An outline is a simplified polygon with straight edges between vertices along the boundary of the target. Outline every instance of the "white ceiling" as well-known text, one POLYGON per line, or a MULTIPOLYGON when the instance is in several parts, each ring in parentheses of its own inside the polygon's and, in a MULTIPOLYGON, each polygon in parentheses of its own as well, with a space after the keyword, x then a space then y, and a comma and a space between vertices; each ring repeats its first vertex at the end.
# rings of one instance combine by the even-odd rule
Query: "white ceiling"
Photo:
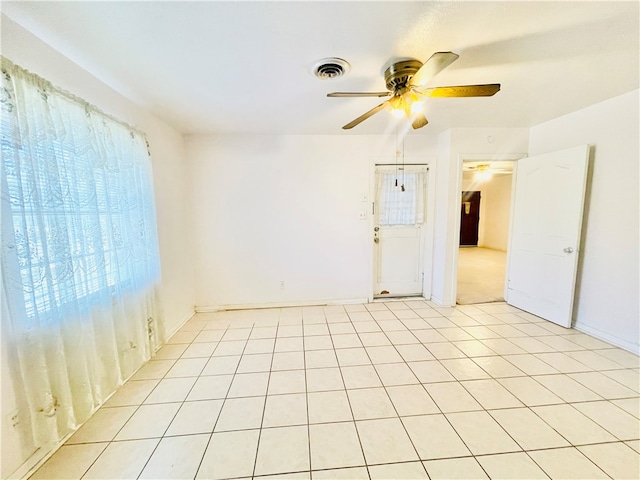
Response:
MULTIPOLYGON (((453 51, 461 57, 432 81, 432 86, 500 82, 503 89, 491 98, 430 99, 425 110, 430 123, 417 133, 437 133, 452 127, 528 127, 639 87, 639 2, 597 2, 462 2, 440 1, 418 2, 336 2, 332 1, 294 2, 164 2, 55 2, 2 2, 3 12, 107 84, 185 133, 205 132, 299 134, 334 134, 343 132, 340 127, 381 102, 376 98, 326 98, 330 91, 384 91, 383 71, 394 60, 411 57, 424 61, 435 51, 453 51), (351 62, 351 73, 339 79, 322 81, 311 75, 311 68, 318 59, 336 56, 351 62)), ((350 131, 354 134, 382 133, 394 129, 396 120, 383 111, 350 131)))

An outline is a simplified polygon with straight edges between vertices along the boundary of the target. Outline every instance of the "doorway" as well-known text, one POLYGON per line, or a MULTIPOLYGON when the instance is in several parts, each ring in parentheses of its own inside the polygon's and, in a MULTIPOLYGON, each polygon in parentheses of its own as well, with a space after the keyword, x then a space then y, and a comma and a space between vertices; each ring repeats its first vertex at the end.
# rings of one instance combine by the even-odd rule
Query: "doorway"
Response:
POLYGON ((374 298, 381 298, 411 296, 421 296, 423 292, 423 278, 425 229, 426 186, 428 181, 427 165, 384 166, 378 165, 375 170, 375 200, 373 236, 374 244, 374 298))
POLYGON ((463 161, 463 168, 460 213, 460 240, 458 254, 456 304, 471 304, 504 301, 506 266, 514 161, 463 161))

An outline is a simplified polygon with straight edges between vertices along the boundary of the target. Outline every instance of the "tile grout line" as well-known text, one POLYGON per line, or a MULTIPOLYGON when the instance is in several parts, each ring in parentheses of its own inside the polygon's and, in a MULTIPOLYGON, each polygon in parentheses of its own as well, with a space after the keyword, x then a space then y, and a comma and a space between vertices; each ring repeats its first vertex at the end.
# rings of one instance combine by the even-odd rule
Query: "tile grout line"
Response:
MULTIPOLYGON (((275 340, 274 343, 274 350, 271 354, 271 359, 270 366, 267 379, 267 383, 265 391, 265 397, 258 436, 258 439, 256 447, 256 453, 252 472, 252 476, 256 476, 256 471, 261 438, 264 422, 264 417, 265 415, 268 397, 268 392, 269 386, 273 365, 275 354, 275 340)), ((239 362, 238 367, 242 361, 243 353, 240 358, 239 362)), ((279 323, 276 326, 276 339, 279 323)))
POLYGON ((309 468, 309 472, 313 467, 312 463, 311 444, 311 436, 310 431, 311 427, 310 423, 309 404, 308 377, 307 379, 306 351, 305 347, 304 324, 304 315, 302 318, 303 321, 302 326, 302 345, 303 363, 303 367, 305 383, 305 401, 306 405, 307 425, 308 454, 309 468))
MULTIPOLYGON (((429 475, 418 450, 405 425, 398 411, 396 406, 390 396, 386 386, 380 375, 373 362, 369 353, 365 347, 365 352, 372 363, 375 372, 384 390, 385 394, 393 408, 398 420, 402 426, 403 430, 412 446, 419 462, 422 468, 429 478, 429 475)), ((394 348, 396 352, 400 357, 404 359, 393 343, 388 337, 385 332, 381 329, 383 334, 394 348)), ((409 366, 405 361, 404 365, 411 370, 409 366)), ((381 328, 377 320, 374 319, 379 328, 381 328)), ((427 395, 433 400, 427 391, 427 395)), ((434 400, 434 404, 439 408, 435 402, 434 400)), ((394 315, 395 317, 395 313, 391 312, 394 315)))
MULTIPOLYGON (((420 381, 420 384, 439 411, 442 416, 447 422, 452 429, 465 447, 471 454, 475 460, 475 456, 467 444, 467 443, 457 431, 451 423, 447 416, 442 410, 440 406, 433 398, 425 386, 420 381)), ((428 472, 424 463, 424 462, 428 460, 422 460, 413 440, 409 434, 409 433, 401 419, 396 407, 393 403, 393 401, 391 401, 395 411, 398 416, 405 431, 411 443, 415 450, 419 460, 420 460, 421 464, 429 477, 430 477, 428 472)), ((490 478, 490 476, 485 470, 483 466, 476 459, 476 462, 485 474, 490 478)), ((442 366, 442 367, 446 369, 441 363, 439 359, 434 356, 434 357, 442 366)), ((405 364, 413 373, 413 371, 406 361, 405 364)), ((385 386, 385 391, 388 397, 388 393, 385 386)), ((381 377, 380 379, 380 380, 384 387, 381 377)), ((456 380, 457 383, 461 383, 460 382, 456 380)), ((426 347, 428 351, 428 347, 424 346, 426 347)), ((461 384, 462 389, 463 388, 461 384)), ((393 346, 393 341, 392 344, 393 346)), ((377 374, 377 369, 376 372, 377 374)))
MULTIPOLYGON (((538 418, 546 424, 563 439, 568 442, 570 446, 576 448, 576 446, 572 443, 563 435, 541 417, 531 407, 562 405, 568 405, 572 407, 581 414, 620 441, 623 441, 603 426, 578 410, 573 407, 573 403, 590 403, 590 401, 580 402, 570 402, 565 400, 542 384, 536 381, 535 375, 527 374, 524 371, 525 375, 516 377, 500 377, 503 378, 519 378, 526 377, 531 379, 543 388, 561 400, 561 403, 551 404, 528 405, 513 392, 499 382, 498 378, 494 378, 491 374, 491 378, 497 381, 510 393, 516 398, 523 403, 524 407, 531 411, 538 418)), ((493 416, 490 412, 498 409, 488 409, 484 409, 505 431, 511 438, 511 436, 493 416)), ((595 401, 607 401, 611 403, 610 400, 602 398, 599 400, 592 400, 595 401)), ((566 375, 560 372, 549 374, 550 375, 566 375)), ((468 391, 460 381, 459 382, 466 391, 473 396, 472 392, 468 391)), ((520 445, 523 451, 527 451, 512 437, 516 444, 520 445)), ((583 386, 591 391, 593 391, 584 385, 583 386)), ((596 391, 593 393, 599 396, 596 391)), ((564 352, 557 351, 557 353, 562 353, 564 352)), ((533 355, 531 352, 527 354, 533 355)), ((541 359, 539 359, 545 363, 547 363, 541 359)), ((521 407, 513 407, 516 408, 523 408, 521 407)))
MULTIPOLYGON (((233 382, 233 377, 227 388, 227 392, 221 406, 215 421, 210 435, 207 443, 205 447, 201 458, 195 471, 194 478, 197 478, 199 472, 202 466, 202 462, 203 462, 212 439, 215 432, 215 429, 222 414, 223 409, 225 404, 233 382)), ((229 325, 217 345, 209 358, 213 358, 213 355, 217 349, 220 343, 226 334, 226 332, 230 329, 230 325, 229 325)), ((233 375, 234 379, 241 361, 242 357, 242 353, 241 353, 233 375)), ((243 349, 243 353, 246 348, 247 341, 243 349)))
MULTIPOLYGON (((559 371, 555 373, 544 374, 540 374, 521 372, 524 374, 512 377, 496 377, 488 372, 489 377, 487 380, 497 381, 501 385, 499 380, 505 378, 522 378, 527 377, 537 383, 540 387, 556 396, 558 396, 555 392, 537 380, 537 378, 547 375, 556 375, 571 379, 581 385, 581 386, 597 395, 600 399, 577 401, 572 402, 560 397, 558 397, 561 402, 556 404, 528 405, 525 404, 523 407, 504 407, 507 408, 527 408, 562 438, 568 442, 569 446, 550 448, 525 450, 509 433, 491 414, 491 412, 502 410, 502 408, 488 409, 481 405, 481 410, 472 410, 475 411, 485 411, 505 432, 527 455, 537 466, 537 462, 529 455, 529 452, 544 450, 555 450, 563 448, 573 448, 578 450, 582 456, 587 458, 596 467, 600 468, 596 463, 580 451, 577 447, 589 445, 623 444, 630 450, 637 453, 626 441, 619 438, 602 425, 575 407, 575 405, 606 401, 608 403, 626 413, 632 416, 634 416, 613 402, 620 399, 627 399, 638 398, 640 395, 634 395, 630 397, 610 397, 609 395, 603 397, 589 387, 574 379, 570 375, 572 372, 559 371), (575 445, 569 441, 552 426, 549 424, 534 411, 532 407, 545 406, 554 406, 569 405, 581 415, 593 423, 606 432, 612 435, 616 440, 609 441, 575 445)), ((214 356, 215 352, 224 340, 224 336, 227 331, 231 329, 232 322, 229 322, 226 327, 222 338, 216 342, 214 352, 208 357, 182 357, 186 352, 190 346, 199 343, 204 343, 195 341, 199 334, 196 335, 187 346, 178 359, 156 359, 159 360, 173 360, 173 363, 164 375, 158 379, 158 382, 148 394, 136 405, 130 405, 135 407, 132 413, 124 423, 112 439, 106 443, 105 449, 97 456, 85 471, 84 476, 88 471, 103 454, 106 449, 110 444, 115 443, 114 439, 140 408, 145 405, 156 405, 166 403, 180 403, 178 409, 168 424, 162 436, 158 438, 154 437, 148 437, 151 439, 157 439, 158 442, 149 456, 142 471, 144 471, 150 459, 156 451, 160 443, 164 438, 179 437, 193 435, 197 433, 190 434, 166 436, 166 433, 182 407, 187 401, 188 395, 193 389, 199 378, 203 377, 202 373, 208 363, 214 356), (167 377, 168 373, 180 359, 193 359, 195 358, 209 358, 200 371, 200 374, 195 376, 196 380, 183 400, 179 402, 162 402, 146 404, 144 403, 155 390, 163 380, 173 378, 186 378, 184 377, 167 377)), ((616 351, 616 348, 588 348, 576 343, 576 346, 583 347, 577 350, 573 349, 569 350, 559 349, 560 342, 552 342, 556 345, 548 345, 553 351, 548 352, 544 351, 543 352, 525 351, 519 355, 528 355, 552 367, 554 366, 548 362, 537 356, 546 353, 556 353, 564 355, 568 352, 590 352, 598 355, 609 362, 611 362, 603 368, 594 368, 584 365, 592 370, 585 372, 577 372, 580 373, 585 373, 600 374, 615 384, 625 388, 635 393, 638 393, 629 388, 628 386, 614 378, 604 374, 605 371, 631 371, 638 374, 638 369, 635 367, 628 367, 604 355, 600 355, 596 352, 599 350, 609 350, 616 351), (619 365, 617 368, 612 367, 611 363, 619 365)), ((388 398, 390 398, 388 392, 387 387, 382 380, 376 366, 381 365, 403 364, 413 372, 407 360, 402 355, 398 349, 398 345, 404 345, 394 343, 388 335, 392 330, 387 331, 381 328, 379 322, 384 320, 376 320, 372 313, 376 311, 384 311, 376 309, 370 311, 366 310, 364 313, 368 313, 389 342, 390 344, 400 356, 403 361, 399 362, 385 362, 373 363, 367 348, 372 348, 373 346, 366 347, 362 342, 359 334, 368 332, 355 332, 355 334, 360 341, 361 347, 366 353, 370 363, 368 364, 373 368, 381 383, 388 398)), ((307 428, 309 447, 309 473, 312 467, 311 462, 311 455, 309 413, 307 372, 306 357, 307 349, 306 351, 305 337, 311 337, 319 335, 304 335, 304 316, 302 322, 303 333, 302 336, 303 348, 302 352, 304 360, 305 384, 305 388, 307 400, 307 428)), ((239 358, 232 380, 227 389, 227 394, 224 399, 214 426, 214 431, 225 403, 227 401, 229 392, 235 376, 238 372, 242 359, 245 355, 251 355, 246 352, 247 347, 251 339, 250 336, 257 324, 255 322, 249 327, 251 331, 248 338, 244 340, 244 346, 239 358)), ((497 338, 511 343, 515 346, 518 346, 509 341, 510 338, 532 338, 547 344, 538 337, 559 338, 571 342, 565 335, 549 330, 550 333, 546 335, 526 335, 515 337, 506 337, 490 328, 491 325, 499 325, 497 324, 484 325, 499 336, 497 338)), ((267 391, 265 395, 265 403, 263 406, 263 411, 260 429, 260 434, 262 432, 266 407, 266 400, 268 396, 268 388, 271 378, 272 368, 268 370, 267 391)), ((502 323, 511 327, 518 329, 516 325, 523 325, 530 324, 534 325, 540 323, 522 317, 525 321, 516 323, 502 323)), ((481 355, 471 356, 462 350, 463 357, 459 357, 470 360, 482 370, 484 371, 483 367, 474 361, 475 358, 483 357, 481 355)), ((342 348, 336 348, 334 340, 334 336, 329 330, 328 336, 331 341, 333 355, 337 358, 337 351, 342 348)), ((434 382, 437 383, 458 383, 467 391, 472 398, 475 398, 471 392, 467 390, 462 382, 468 380, 458 380, 453 374, 454 380, 451 382, 434 382)), ((397 317, 395 311, 391 310, 385 305, 386 310, 391 311, 396 320, 403 324, 409 333, 413 334, 413 330, 408 328, 401 319, 397 317)), ((274 339, 274 349, 271 354, 271 368, 273 366, 275 351, 275 346, 278 338, 277 333, 280 322, 276 326, 276 336, 274 339)), ((344 387, 344 391, 347 392, 347 389, 342 372, 343 366, 338 362, 337 366, 341 375, 342 380, 344 387)), ((504 357, 511 354, 496 354, 496 357, 502 358, 518 369, 517 365, 514 364, 504 357)), ((464 326, 459 325, 445 315, 440 315, 454 323, 456 327, 466 332, 464 326)), ((349 404, 354 425, 356 421, 353 415, 353 409, 349 395, 347 394, 349 404)), ((349 318, 349 313, 345 308, 344 312, 349 320, 349 324, 353 326, 355 322, 349 318)), ((434 357, 434 359, 440 363, 445 370, 449 371, 441 362, 445 358, 440 358, 434 357)), ((396 413, 396 418, 401 418, 393 401, 390 401, 396 413)), ((455 346, 455 340, 451 340, 447 337, 445 343, 455 346)), ((429 396, 431 398, 430 394, 426 389, 425 384, 416 379, 429 396)), ((326 311, 324 311, 324 324, 329 326, 329 322, 327 318, 326 311)), ((430 330, 438 331, 439 329, 426 322, 425 318, 419 317, 431 326, 430 330)), ((422 346, 428 350, 428 345, 416 338, 419 342, 418 344, 422 346)), ((446 416, 442 411, 439 405, 433 401, 441 415, 446 416)), ((357 427, 356 428, 361 449, 364 457, 362 444, 357 427)), ((109 407, 102 405, 105 409, 129 406, 127 405, 118 405, 113 407, 109 407)), ((474 337, 474 341, 483 344, 483 339, 474 337)), ((199 469, 209 444, 208 442, 200 462, 199 469)), ((256 458, 254 461, 254 475, 257 461, 257 446, 256 451, 256 458)), ((205 331, 206 323, 198 332, 205 331)), ((567 355, 572 360, 581 363, 580 361, 576 360, 572 356, 567 355)), ((126 439, 120 441, 133 441, 139 439, 126 439)), ((96 442, 81 442, 78 444, 88 444, 96 442)), ((214 432, 212 431, 209 438, 210 442, 214 432)), ((404 463, 408 462, 392 462, 389 464, 404 463)), ((409 438, 415 450, 415 446, 409 435, 409 438)), ((492 317, 494 315, 490 313, 483 313, 492 317)), ((517 398, 509 389, 505 389, 517 398)), ((480 456, 486 455, 472 455, 474 458, 480 456)), ((474 378, 467 381, 481 380, 474 378)), ((140 381, 149 380, 157 380, 155 379, 143 379, 140 381)), ((224 355, 218 357, 232 356, 234 355, 224 355)), ((495 355, 485 355, 492 358, 495 355)), ((356 390, 361 388, 354 388, 348 390, 356 390)), ((455 328, 453 327, 439 327, 442 328, 455 328)), ((348 323, 340 321, 335 323, 348 323)), ((372 387, 360 387, 363 389, 372 387)), ((334 422, 322 422, 325 423, 336 423, 334 422)), ((317 324, 313 322, 308 325, 317 324)), ((330 368, 328 367, 317 367, 320 368, 330 368)), ((473 317, 469 315, 469 318, 473 319, 473 317)), ((344 348, 353 348, 351 347, 341 347, 344 348)), ((324 351, 329 349, 320 349, 324 351)), ((412 383, 405 385, 414 385, 412 383)), ((239 397, 243 399, 248 397, 239 397)), ((405 427, 405 432, 408 433, 405 427)), ((316 351, 315 349, 309 351, 316 351)), ((248 373, 255 373, 250 371, 248 373)))
MULTIPOLYGON (((131 419, 140 409, 144 405, 146 400, 160 384, 163 380, 167 378, 166 376, 181 357, 174 359, 172 366, 159 380, 155 387, 149 392, 136 408, 129 418, 127 420, 108 443, 104 450, 94 460, 91 464, 84 472, 81 478, 84 477, 89 470, 106 450, 115 440, 117 436, 131 419)), ((177 415, 181 407, 178 408, 170 421, 161 437, 146 437, 141 439, 152 439, 159 438, 157 443, 149 455, 138 476, 139 477, 142 473, 164 437, 164 435, 177 415)), ((192 341, 188 343, 189 346, 193 344, 197 334, 192 341)), ((124 439, 127 440, 142 440, 140 439, 124 439)), ((153 359, 152 358, 143 365, 143 366, 153 359)), ((165 402, 169 404, 174 402, 165 402)), ((181 406, 185 401, 181 402, 181 406)), ((185 351, 189 348, 187 347, 185 351)))
MULTIPOLYGON (((481 470, 486 474, 489 479, 490 476, 483 466, 476 460, 476 456, 471 450, 464 439, 457 431, 447 416, 447 415, 433 398, 426 387, 421 383, 424 389, 438 409, 440 413, 447 423, 456 434, 469 453, 471 453, 471 458, 473 458, 481 470)), ((464 390, 464 387, 459 380, 455 379, 455 377, 447 368, 442 364, 438 358, 434 356, 434 357, 442 366, 446 370, 450 373, 455 380, 455 382, 459 384, 464 390)), ((426 471, 426 467, 424 464, 425 461, 421 460, 422 464, 426 471)), ((463 352, 462 352, 466 358, 470 358, 463 352)), ((411 370, 411 368, 407 363, 407 367, 411 370)), ((478 401, 477 403, 483 408, 484 408, 478 401)), ((425 344, 425 349, 426 347, 428 351, 428 346, 427 348, 425 344)), ((410 436, 409 437, 411 440, 410 436)), ((428 475, 428 470, 427 473, 428 475)))
MULTIPOLYGON (((345 394, 351 415, 352 421, 348 423, 352 423, 357 437, 364 464, 364 468, 366 469, 369 480, 371 480, 371 475, 368 464, 359 430, 358 431, 357 425, 350 398, 348 394, 348 390, 340 364, 338 358, 333 337, 330 333, 331 342, 333 346, 333 350, 336 360, 338 370, 344 389, 345 394)), ((351 320, 348 312, 346 312, 349 319, 349 323, 355 331, 355 327, 353 327, 353 323, 351 320)), ((359 339, 359 336, 356 330, 356 334, 359 339)))

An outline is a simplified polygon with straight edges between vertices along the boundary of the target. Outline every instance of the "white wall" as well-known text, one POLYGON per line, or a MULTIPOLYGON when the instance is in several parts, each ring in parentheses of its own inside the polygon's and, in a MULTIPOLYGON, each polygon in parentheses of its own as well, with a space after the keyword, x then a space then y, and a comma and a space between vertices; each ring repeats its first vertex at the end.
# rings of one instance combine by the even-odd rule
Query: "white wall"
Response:
POLYGON ((482 189, 483 183, 477 182, 474 178, 475 173, 469 172, 464 172, 463 175, 462 182, 461 191, 481 191, 482 189))
MULTIPOLYGON (((372 262, 371 189, 372 164, 374 160, 394 161, 395 137, 344 135, 320 136, 238 136, 195 135, 186 138, 191 177, 196 265, 196 305, 202 310, 225 307, 256 305, 281 305, 318 302, 365 301, 372 292, 371 267, 372 262), (366 212, 366 219, 359 219, 360 212, 366 212)), ((407 138, 404 153, 415 158, 433 158, 435 138, 415 135, 407 138)))
POLYGON ((495 175, 490 179, 484 182, 482 186, 479 237, 479 246, 503 251, 507 251, 511 195, 511 191, 513 175, 495 175))
POLYGON ((533 127, 530 136, 530 155, 540 154, 584 144, 592 145, 590 169, 576 294, 575 327, 637 352, 640 344, 639 281, 639 149, 639 91, 637 90, 533 127))
POLYGON ((460 198, 463 159, 482 154, 489 155, 500 155, 523 154, 528 151, 529 128, 455 128, 438 135, 438 157, 436 167, 435 232, 433 258, 433 274, 432 300, 439 305, 455 305, 457 246, 459 242, 460 198))
MULTIPOLYGON (((188 223, 187 204, 188 185, 184 159, 184 148, 182 134, 123 97, 2 14, 2 55, 19 65, 86 100, 108 113, 132 125, 145 132, 151 147, 159 234, 159 242, 163 280, 161 287, 167 332, 171 332, 193 312, 194 300, 192 249, 190 245, 192 237, 188 223)), ((3 459, 6 448, 16 448, 21 444, 15 440, 16 429, 6 429, 5 399, 8 409, 14 396, 10 383, 4 381, 5 356, 3 351, 2 431, 3 459)), ((31 452, 21 448, 11 454, 11 462, 2 464, 2 477, 22 463, 31 452)))
MULTIPOLYGON (((456 228, 448 226, 451 220, 450 206, 455 205, 458 216, 460 196, 459 189, 449 186, 452 182, 456 184, 456 161, 451 161, 451 143, 452 131, 448 130, 438 135, 438 147, 437 160, 434 173, 436 186, 434 206, 434 238, 431 300, 440 305, 453 305, 450 298, 455 287, 456 276, 451 265, 451 260, 454 256, 454 239, 445 233, 456 228)), ((459 226, 458 231, 454 232, 459 240, 459 226)))

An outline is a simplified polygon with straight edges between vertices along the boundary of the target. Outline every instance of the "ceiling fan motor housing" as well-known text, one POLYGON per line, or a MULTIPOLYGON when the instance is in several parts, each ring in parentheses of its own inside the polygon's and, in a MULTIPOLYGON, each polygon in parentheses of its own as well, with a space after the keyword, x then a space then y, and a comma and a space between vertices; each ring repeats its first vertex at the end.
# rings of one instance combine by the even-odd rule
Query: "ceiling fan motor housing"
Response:
POLYGON ((409 79, 423 66, 422 62, 415 60, 406 60, 408 61, 403 61, 392 64, 389 68, 387 68, 384 75, 387 89, 393 92, 401 88, 405 88, 409 79))

